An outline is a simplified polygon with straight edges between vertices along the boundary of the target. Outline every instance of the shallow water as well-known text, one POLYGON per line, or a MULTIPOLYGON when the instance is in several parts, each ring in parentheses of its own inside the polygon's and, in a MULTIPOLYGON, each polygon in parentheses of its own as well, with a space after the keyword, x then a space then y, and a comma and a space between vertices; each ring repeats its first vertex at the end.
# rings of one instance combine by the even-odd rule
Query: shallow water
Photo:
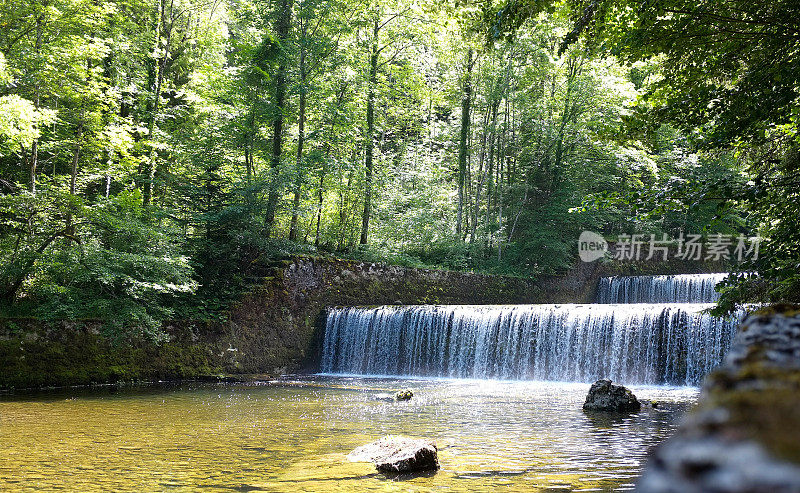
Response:
POLYGON ((598 491, 631 489, 648 448, 672 434, 678 418, 697 398, 696 388, 632 387, 637 397, 658 400, 661 406, 626 416, 587 415, 580 409, 589 385, 569 383, 449 380, 413 380, 314 376, 257 385, 203 384, 62 391, 36 394, 0 396, 0 491, 64 489, 86 491, 432 491, 598 491), (347 462, 345 456, 351 449, 387 434, 404 434, 434 438, 440 448, 440 471, 417 477, 385 477, 368 464, 347 462), (402 388, 413 388, 415 396, 410 402, 384 402, 373 399, 374 394, 402 388))

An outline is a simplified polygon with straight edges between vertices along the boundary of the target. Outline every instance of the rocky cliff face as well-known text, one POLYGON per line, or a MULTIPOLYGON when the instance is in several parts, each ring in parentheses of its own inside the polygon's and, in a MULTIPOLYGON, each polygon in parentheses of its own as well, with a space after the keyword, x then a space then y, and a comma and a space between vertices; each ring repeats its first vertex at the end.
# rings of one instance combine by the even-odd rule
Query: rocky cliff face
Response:
POLYGON ((744 321, 722 366, 705 380, 698 408, 685 420, 677 434, 655 450, 638 485, 638 490, 646 493, 691 492, 800 492, 800 306, 779 306, 757 312, 744 321))

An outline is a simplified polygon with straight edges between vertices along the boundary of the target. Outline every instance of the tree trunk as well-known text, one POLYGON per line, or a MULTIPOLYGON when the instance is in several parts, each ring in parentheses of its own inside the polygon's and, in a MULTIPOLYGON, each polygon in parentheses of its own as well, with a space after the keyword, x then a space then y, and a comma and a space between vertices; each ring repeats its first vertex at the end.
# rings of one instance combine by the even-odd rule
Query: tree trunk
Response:
POLYGON ((306 88, 305 49, 301 46, 299 68, 300 82, 298 136, 296 164, 296 174, 294 187, 293 210, 290 228, 289 241, 296 241, 297 237, 297 229, 303 178, 303 157, 304 133, 306 114, 306 88))
POLYGON ((487 238, 489 238, 490 214, 493 189, 493 178, 495 154, 499 152, 499 149, 496 149, 498 140, 497 123, 497 119, 500 102, 499 98, 492 104, 491 137, 489 143, 489 153, 486 174, 486 200, 485 223, 487 238))
MULTIPOLYGON (((315 247, 319 247, 320 241, 321 221, 321 217, 323 209, 324 193, 324 180, 327 173, 327 168, 331 152, 331 145, 329 141, 326 145, 325 159, 322 164, 319 177, 318 199, 316 223, 315 247)), ((344 101, 347 85, 343 84, 337 95, 337 107, 341 107, 344 101)), ((335 127, 335 119, 331 117, 329 135, 333 135, 335 127)))
MULTIPOLYGON (((30 192, 34 195, 36 194, 36 175, 38 164, 38 138, 35 138, 32 144, 29 165, 30 180, 29 185, 30 192)), ((37 59, 37 67, 41 63, 40 58, 42 46, 42 17, 40 14, 36 20, 36 32, 35 51, 37 59)), ((34 105, 37 112, 40 108, 41 100, 39 75, 37 72, 35 87, 34 105)))
MULTIPOLYGON (((266 213, 267 236, 271 233, 274 224, 279 196, 278 175, 282 152, 284 113, 286 101, 287 69, 287 58, 281 53, 281 59, 275 79, 275 114, 273 120, 273 139, 272 156, 270 164, 271 172, 271 180, 266 213)), ((280 5, 275 24, 275 31, 282 50, 287 39, 291 24, 292 8, 292 0, 280 0, 280 5)))
POLYGON ((491 146, 491 130, 489 126, 491 115, 490 107, 495 103, 487 103, 486 111, 484 116, 483 129, 481 140, 481 145, 479 153, 478 166, 478 172, 473 211, 473 217, 470 236, 470 244, 474 243, 477 233, 477 228, 483 188, 489 169, 489 162, 486 160, 487 140, 491 146), (486 162, 486 167, 483 166, 486 162))
POLYGON ((250 182, 254 174, 253 150, 253 146, 255 130, 255 118, 256 104, 253 100, 248 116, 244 147, 244 154, 245 160, 247 181, 250 182))
POLYGON ((564 160, 564 142, 567 125, 575 118, 572 98, 572 94, 576 78, 580 75, 581 69, 581 65, 575 60, 571 60, 568 66, 567 77, 566 91, 559 129, 558 131, 555 154, 555 159, 551 175, 550 195, 554 194, 560 186, 562 161, 564 160))
POLYGON ((339 218, 340 232, 337 244, 337 250, 341 250, 346 240, 346 236, 348 236, 347 217, 348 215, 345 206, 345 202, 346 196, 344 192, 346 190, 350 190, 352 183, 353 173, 349 171, 348 175, 346 187, 340 187, 340 203, 339 218))
MULTIPOLYGON (((152 109, 148 124, 148 142, 151 147, 146 164, 146 174, 147 176, 143 193, 143 205, 147 206, 151 204, 153 196, 153 184, 155 177, 155 162, 157 155, 154 145, 154 140, 153 135, 158 112, 160 108, 160 96, 163 83, 165 66, 169 54, 170 38, 171 28, 167 33, 167 37, 163 55, 158 61, 155 82, 155 86, 151 87, 152 93, 152 109)), ((157 15, 155 33, 154 52, 155 54, 160 47, 162 23, 165 13, 165 6, 163 0, 158 0, 157 15)))
POLYGON ((82 122, 78 127, 76 131, 76 139, 71 166, 70 194, 75 195, 76 191, 76 185, 78 165, 80 155, 81 145, 80 140, 81 142, 83 127, 82 122))
POLYGON ((379 25, 377 17, 374 21, 373 34, 370 62, 369 85, 367 103, 367 122, 365 158, 365 194, 361 233, 360 240, 360 244, 365 245, 368 241, 368 234, 371 211, 372 180, 373 178, 373 162, 374 142, 373 138, 374 130, 374 110, 375 88, 377 82, 378 48, 379 25))
POLYGON ((318 199, 317 212, 316 223, 315 244, 315 248, 319 248, 320 238, 321 216, 323 207, 324 191, 323 189, 324 185, 325 170, 324 167, 320 173, 320 177, 318 191, 318 199))
POLYGON ((31 157, 29 162, 30 180, 29 184, 30 192, 34 195, 36 195, 36 175, 38 163, 38 139, 34 139, 34 141, 31 147, 31 157))
MULTIPOLYGON (((500 174, 500 170, 507 154, 508 154, 507 147, 507 136, 509 109, 509 93, 507 89, 504 96, 505 103, 502 132, 499 133, 496 153, 497 169, 494 176, 494 188, 491 201, 493 208, 498 208, 500 201, 499 192, 502 185, 500 174)), ((491 212, 487 203, 487 224, 491 223, 491 212)), ((492 234, 487 237, 487 247, 491 249, 492 234)), ((502 227, 502 223, 498 222, 496 231, 500 232, 502 227)), ((498 239, 503 237, 498 234, 498 239)))
POLYGON ((462 108, 458 163, 458 204, 456 230, 457 236, 461 237, 465 197, 465 182, 467 169, 468 151, 468 139, 470 128, 471 86, 472 50, 471 48, 467 51, 466 64, 466 73, 463 86, 462 108))
MULTIPOLYGON (((74 196, 76 193, 76 186, 78 166, 81 148, 81 141, 83 130, 83 123, 79 123, 76 133, 76 138, 71 167, 70 190, 70 194, 74 196)), ((74 235, 75 231, 73 223, 73 217, 71 212, 68 212, 66 218, 66 231, 68 235, 74 235)))

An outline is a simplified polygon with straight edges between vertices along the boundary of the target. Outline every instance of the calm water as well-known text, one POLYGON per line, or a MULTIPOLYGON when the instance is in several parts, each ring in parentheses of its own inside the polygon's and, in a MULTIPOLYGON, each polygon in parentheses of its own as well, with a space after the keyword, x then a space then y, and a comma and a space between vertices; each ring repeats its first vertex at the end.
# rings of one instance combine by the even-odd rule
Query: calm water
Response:
POLYGON ((373 379, 317 376, 255 385, 192 385, 83 391, 75 390, 44 394, 0 396, 0 491, 32 490, 127 491, 495 491, 578 491, 630 489, 641 468, 646 450, 672 433, 679 416, 696 400, 696 388, 633 387, 638 397, 659 400, 661 407, 625 417, 598 417, 584 414, 581 408, 589 384, 526 382, 373 379), (345 455, 354 448, 387 434, 403 434, 431 437, 439 444, 442 469, 433 475, 408 478, 387 478, 368 464, 346 462, 345 455), (408 387, 417 395, 407 403, 374 401, 375 393, 408 387))

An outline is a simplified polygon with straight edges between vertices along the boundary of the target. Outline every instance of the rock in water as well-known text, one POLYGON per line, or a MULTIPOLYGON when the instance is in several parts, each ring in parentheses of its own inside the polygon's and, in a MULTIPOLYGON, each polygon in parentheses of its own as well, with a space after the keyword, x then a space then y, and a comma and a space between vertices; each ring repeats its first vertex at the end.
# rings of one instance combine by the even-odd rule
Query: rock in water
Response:
POLYGON ((410 389, 407 389, 397 392, 395 396, 396 400, 400 401, 404 401, 409 400, 413 397, 413 391, 410 389))
POLYGON ((373 399, 376 400, 391 402, 398 401, 405 401, 410 400, 413 396, 413 391, 410 389, 407 389, 398 391, 393 394, 385 393, 381 393, 373 395, 373 399))
POLYGON ((584 410, 591 411, 630 412, 640 410, 641 405, 633 393, 628 389, 623 386, 612 383, 612 381, 607 379, 601 379, 592 384, 583 407, 584 410))
POLYGON ((391 473, 400 473, 427 470, 434 470, 439 468, 436 444, 431 441, 401 436, 395 436, 389 435, 369 444, 357 448, 347 455, 348 460, 355 462, 372 462, 379 471, 391 473))

